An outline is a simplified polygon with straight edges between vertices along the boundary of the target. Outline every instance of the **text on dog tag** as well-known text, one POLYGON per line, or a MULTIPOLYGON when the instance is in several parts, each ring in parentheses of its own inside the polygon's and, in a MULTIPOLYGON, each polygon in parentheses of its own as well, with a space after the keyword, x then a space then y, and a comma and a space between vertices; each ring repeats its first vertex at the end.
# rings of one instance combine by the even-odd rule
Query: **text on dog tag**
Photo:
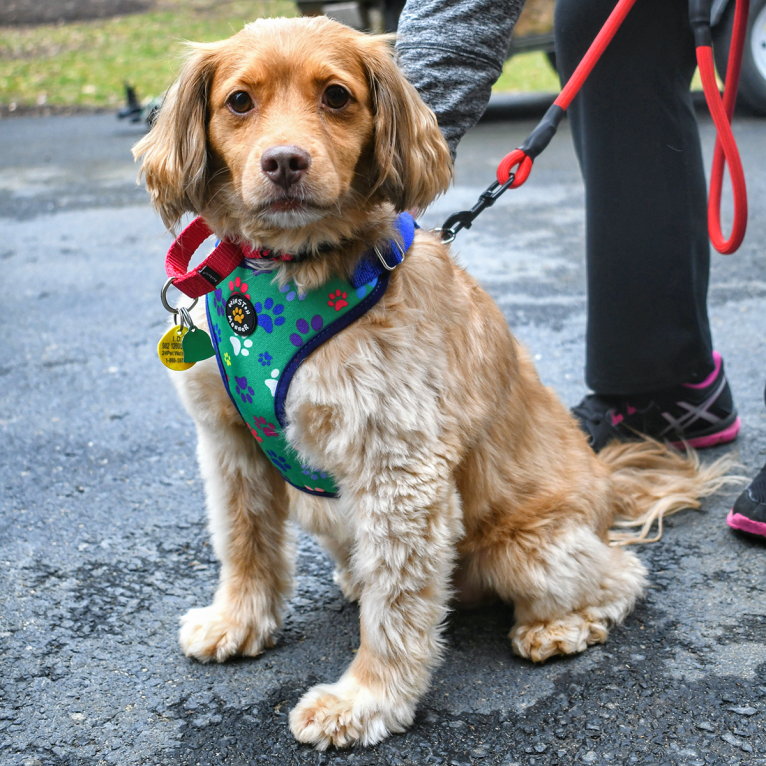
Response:
POLYGON ((177 325, 168 330, 161 338, 158 345, 158 355, 163 365, 172 370, 179 371, 189 370, 195 362, 184 362, 183 338, 188 333, 188 328, 182 328, 177 325))

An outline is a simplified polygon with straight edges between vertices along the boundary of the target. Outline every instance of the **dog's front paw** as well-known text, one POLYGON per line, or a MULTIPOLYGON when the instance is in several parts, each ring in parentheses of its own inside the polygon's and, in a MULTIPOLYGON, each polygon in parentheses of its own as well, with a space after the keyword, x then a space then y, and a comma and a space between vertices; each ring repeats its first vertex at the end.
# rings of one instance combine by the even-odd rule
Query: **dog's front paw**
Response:
POLYGON ((224 611, 214 606, 189 610, 181 619, 181 627, 179 639, 182 650, 186 656, 193 657, 202 662, 216 661, 221 663, 233 655, 256 656, 265 648, 273 645, 273 635, 277 627, 276 622, 270 618, 263 619, 258 625, 246 624, 235 620, 224 611))
POLYGON ((314 745, 317 750, 324 750, 331 745, 340 748, 358 744, 373 745, 381 741, 393 732, 401 732, 411 725, 414 718, 414 705, 406 703, 395 705, 364 687, 350 677, 335 684, 317 686, 307 692, 290 714, 289 719, 291 731, 299 741, 314 745))

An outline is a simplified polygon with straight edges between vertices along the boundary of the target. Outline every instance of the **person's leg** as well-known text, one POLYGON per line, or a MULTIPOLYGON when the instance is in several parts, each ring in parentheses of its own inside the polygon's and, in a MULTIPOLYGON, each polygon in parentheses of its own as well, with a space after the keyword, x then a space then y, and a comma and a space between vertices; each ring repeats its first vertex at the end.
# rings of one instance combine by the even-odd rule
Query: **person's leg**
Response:
MULTIPOLYGON (((689 91, 696 63, 686 0, 641 0, 632 10, 570 108, 570 123, 586 187, 586 242, 588 277, 587 383, 595 392, 612 395, 628 395, 666 388, 676 384, 701 382, 714 368, 706 305, 709 262, 705 179, 697 126, 689 91)), ((563 78, 567 80, 616 3, 612 0, 558 0, 556 14, 557 63, 563 78)))
MULTIPOLYGON (((721 365, 713 357, 706 303, 709 265, 705 178, 697 126, 689 91, 695 64, 693 40, 687 18, 688 0, 641 0, 631 11, 569 110, 570 124, 586 187, 586 244, 588 279, 588 320, 586 354, 586 382, 599 396, 632 401, 608 416, 610 431, 601 438, 613 438, 612 419, 659 437, 677 439, 691 436, 682 426, 695 422, 691 435, 707 437, 723 422, 727 441, 735 437, 733 406, 721 365), (684 389, 682 398, 704 416, 685 418, 686 409, 676 407, 679 386, 702 383, 704 387, 684 389), (634 411, 651 407, 651 413, 631 421, 634 411)), ((568 79, 617 1, 615 0, 558 0, 556 11, 557 60, 562 79, 568 79)), ((597 435, 589 428, 596 449, 597 435)), ((598 408, 609 407, 599 398, 598 408)))

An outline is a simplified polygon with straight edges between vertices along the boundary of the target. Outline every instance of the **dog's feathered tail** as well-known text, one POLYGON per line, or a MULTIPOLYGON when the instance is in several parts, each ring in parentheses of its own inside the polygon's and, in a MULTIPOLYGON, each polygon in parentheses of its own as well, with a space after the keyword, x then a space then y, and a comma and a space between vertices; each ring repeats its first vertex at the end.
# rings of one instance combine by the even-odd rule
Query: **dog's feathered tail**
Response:
POLYGON ((599 452, 599 458, 611 469, 615 490, 615 512, 613 526, 609 533, 610 544, 617 545, 655 542, 662 537, 664 517, 683 509, 696 509, 700 507, 700 500, 714 493, 727 483, 741 483, 742 477, 729 474, 736 464, 734 457, 726 455, 707 465, 702 465, 697 453, 691 449, 683 453, 674 450, 655 440, 647 439, 639 442, 612 443, 599 452), (657 533, 652 537, 648 535, 656 521, 657 533))

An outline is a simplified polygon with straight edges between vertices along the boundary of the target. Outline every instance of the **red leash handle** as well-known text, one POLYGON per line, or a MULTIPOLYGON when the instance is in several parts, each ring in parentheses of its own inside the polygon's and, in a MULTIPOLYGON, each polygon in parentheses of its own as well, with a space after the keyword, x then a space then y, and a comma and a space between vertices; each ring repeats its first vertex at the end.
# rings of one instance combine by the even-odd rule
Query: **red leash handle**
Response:
POLYGON ((519 148, 514 150, 505 156, 498 167, 497 174, 497 181, 502 185, 508 181, 512 169, 518 165, 514 181, 510 184, 509 188, 516 188, 522 185, 527 179, 532 169, 533 159, 524 150, 519 148))
MULTIPOLYGON (((741 160, 731 128, 731 121, 735 105, 745 39, 750 0, 737 0, 723 101, 718 92, 711 43, 709 3, 701 0, 690 5, 691 20, 695 33, 697 58, 706 99, 717 130, 708 206, 708 230, 713 246, 722 254, 731 254, 739 248, 745 235, 748 214, 746 185, 741 160), (727 163, 732 183, 734 210, 734 219, 730 236, 727 240, 722 233, 720 215, 724 167, 727 163)), ((609 17, 543 120, 520 148, 514 150, 504 157, 497 168, 497 182, 502 185, 507 182, 513 169, 517 168, 514 179, 508 188, 516 188, 526 181, 531 171, 534 158, 547 146, 565 112, 611 41, 636 0, 619 0, 609 17)))
POLYGON ((723 101, 718 91, 711 45, 699 45, 696 49, 697 59, 706 100, 717 131, 717 136, 712 167, 708 207, 708 228, 711 241, 716 250, 723 254, 732 254, 740 247, 746 231, 748 212, 746 184, 739 152, 731 128, 731 121, 735 105, 741 66, 749 7, 749 0, 737 0, 729 56, 723 101), (734 215, 732 230, 728 239, 723 236, 721 224, 721 203, 724 167, 727 163, 732 184, 734 215))
POLYGON ((198 217, 187 226, 175 241, 168 251, 165 262, 166 272, 174 286, 190 298, 198 298, 210 292, 240 264, 244 256, 242 251, 237 245, 224 240, 196 267, 192 271, 188 271, 190 260, 197 249, 213 233, 202 218, 198 217))

